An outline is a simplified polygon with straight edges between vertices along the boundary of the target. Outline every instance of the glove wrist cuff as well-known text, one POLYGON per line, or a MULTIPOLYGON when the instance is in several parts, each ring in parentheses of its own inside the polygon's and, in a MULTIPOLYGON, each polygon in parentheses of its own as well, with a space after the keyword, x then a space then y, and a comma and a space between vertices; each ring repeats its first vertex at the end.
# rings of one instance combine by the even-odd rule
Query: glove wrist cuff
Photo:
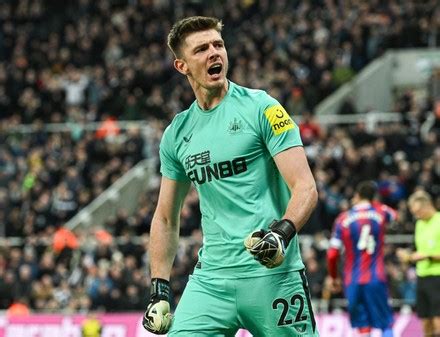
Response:
POLYGON ((287 247, 291 240, 297 233, 296 228, 294 224, 291 220, 287 219, 282 219, 278 221, 274 221, 270 226, 270 229, 275 233, 279 234, 283 239, 285 241, 286 247, 287 247))
POLYGON ((165 300, 167 301, 169 300, 170 292, 170 286, 169 281, 164 279, 158 278, 152 278, 151 283, 150 298, 153 299, 165 300))

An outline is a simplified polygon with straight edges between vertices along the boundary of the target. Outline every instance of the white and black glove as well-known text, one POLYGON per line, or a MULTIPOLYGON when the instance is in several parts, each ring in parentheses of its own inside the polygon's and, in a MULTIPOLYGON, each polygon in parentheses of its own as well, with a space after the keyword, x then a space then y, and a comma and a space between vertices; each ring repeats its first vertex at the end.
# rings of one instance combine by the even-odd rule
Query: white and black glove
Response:
POLYGON ((171 326, 173 316, 170 312, 170 305, 169 301, 170 297, 170 286, 168 280, 157 278, 153 278, 151 282, 151 286, 150 299, 142 321, 143 327, 151 333, 162 335, 167 333, 171 326))
POLYGON ((245 239, 244 244, 248 252, 252 254, 256 260, 266 267, 269 268, 275 268, 282 264, 284 260, 285 252, 290 241, 296 234, 296 229, 292 221, 285 219, 280 220, 274 220, 270 225, 268 231, 262 229, 252 233, 245 239))

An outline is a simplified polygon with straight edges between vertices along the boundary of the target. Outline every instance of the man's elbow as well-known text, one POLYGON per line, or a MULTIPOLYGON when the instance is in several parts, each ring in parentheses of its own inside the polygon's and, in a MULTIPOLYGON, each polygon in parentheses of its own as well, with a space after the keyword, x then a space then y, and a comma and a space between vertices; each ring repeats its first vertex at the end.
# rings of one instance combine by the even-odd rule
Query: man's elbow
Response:
POLYGON ((153 217, 151 224, 151 228, 154 228, 160 231, 165 231, 169 232, 171 231, 175 231, 179 229, 179 223, 178 219, 175 219, 170 216, 167 216, 162 214, 158 214, 158 212, 156 212, 153 217))
POLYGON ((305 188, 306 188, 306 193, 309 197, 309 200, 311 209, 313 209, 316 207, 318 200, 318 193, 317 189, 316 184, 313 180, 312 182, 308 183, 305 188))

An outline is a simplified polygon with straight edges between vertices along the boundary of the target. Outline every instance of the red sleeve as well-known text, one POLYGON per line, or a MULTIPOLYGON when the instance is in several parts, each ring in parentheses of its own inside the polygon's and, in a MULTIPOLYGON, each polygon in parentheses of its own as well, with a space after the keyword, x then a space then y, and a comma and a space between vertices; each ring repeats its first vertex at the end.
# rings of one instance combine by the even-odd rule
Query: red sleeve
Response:
POLYGON ((329 275, 334 279, 337 278, 337 264, 339 256, 339 250, 335 248, 329 248, 327 252, 327 261, 328 271, 329 275))

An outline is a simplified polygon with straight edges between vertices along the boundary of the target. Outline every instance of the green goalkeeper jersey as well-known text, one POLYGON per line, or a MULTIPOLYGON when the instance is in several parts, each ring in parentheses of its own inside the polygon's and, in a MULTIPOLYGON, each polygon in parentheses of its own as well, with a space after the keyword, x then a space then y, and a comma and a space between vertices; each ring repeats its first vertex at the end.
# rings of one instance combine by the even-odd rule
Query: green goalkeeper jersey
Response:
POLYGON ((195 101, 187 110, 178 114, 164 132, 160 147, 161 174, 169 179, 191 181, 198 191, 202 216, 203 245, 199 252, 199 261, 194 274, 225 278, 250 277, 303 269, 297 236, 290 242, 283 265, 270 270, 259 264, 245 249, 243 241, 251 232, 262 228, 266 230, 273 219, 279 219, 283 216, 290 198, 290 191, 281 176, 272 157, 278 153, 291 147, 302 146, 299 130, 286 111, 277 101, 262 90, 249 89, 230 82, 228 91, 221 103, 211 110, 202 110, 195 101))

